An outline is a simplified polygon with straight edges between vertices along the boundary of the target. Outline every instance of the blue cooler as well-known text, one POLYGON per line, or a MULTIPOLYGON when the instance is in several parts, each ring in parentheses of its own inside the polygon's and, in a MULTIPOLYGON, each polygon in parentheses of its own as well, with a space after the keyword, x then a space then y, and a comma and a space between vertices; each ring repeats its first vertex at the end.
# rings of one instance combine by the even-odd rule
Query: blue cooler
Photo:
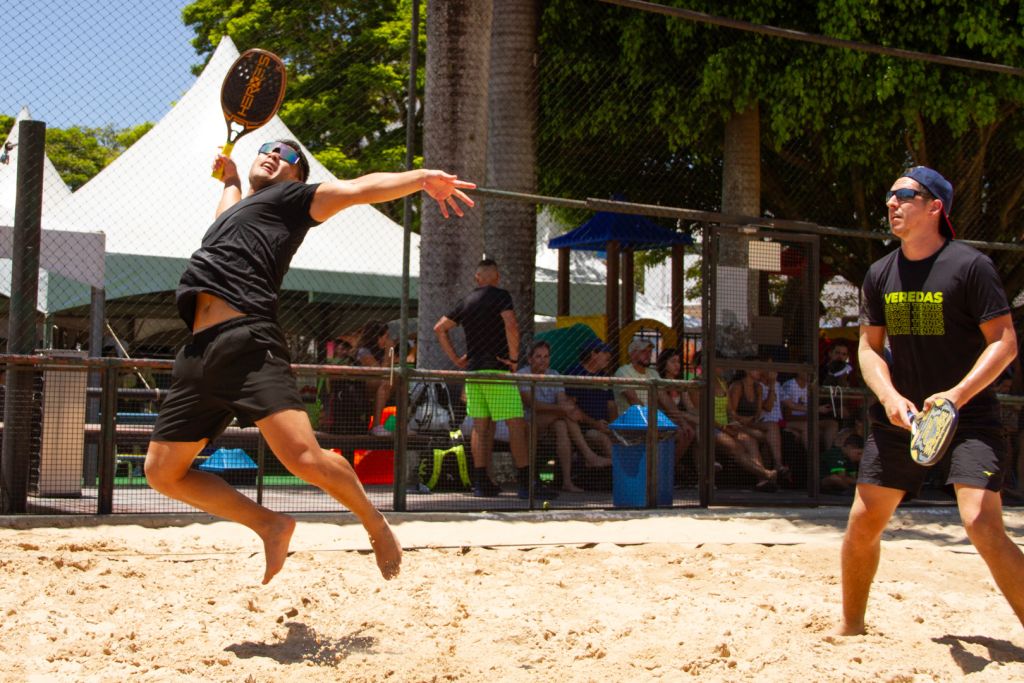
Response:
MULTIPOLYGON (((613 503, 615 507, 645 507, 647 503, 646 471, 646 450, 647 406, 632 406, 610 425, 611 429, 642 441, 629 445, 615 442, 612 449, 613 503)), ((657 412, 657 424, 659 439, 657 451, 658 487, 656 501, 658 506, 671 506, 673 502, 675 441, 667 432, 676 430, 676 425, 660 411, 657 412)))

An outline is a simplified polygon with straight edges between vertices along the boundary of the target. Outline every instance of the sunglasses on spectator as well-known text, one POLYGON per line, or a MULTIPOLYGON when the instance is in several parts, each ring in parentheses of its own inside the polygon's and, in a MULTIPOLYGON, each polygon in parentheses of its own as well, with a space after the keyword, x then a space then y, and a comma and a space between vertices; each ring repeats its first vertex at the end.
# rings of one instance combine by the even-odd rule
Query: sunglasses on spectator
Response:
POLYGON ((274 141, 265 143, 257 150, 261 154, 268 155, 276 151, 281 159, 289 164, 294 165, 300 160, 299 152, 290 146, 283 143, 274 141))
POLYGON ((913 199, 917 196, 927 196, 925 192, 920 191, 910 188, 898 188, 900 189, 886 191, 885 202, 888 203, 890 199, 894 196, 901 202, 909 201, 913 199))

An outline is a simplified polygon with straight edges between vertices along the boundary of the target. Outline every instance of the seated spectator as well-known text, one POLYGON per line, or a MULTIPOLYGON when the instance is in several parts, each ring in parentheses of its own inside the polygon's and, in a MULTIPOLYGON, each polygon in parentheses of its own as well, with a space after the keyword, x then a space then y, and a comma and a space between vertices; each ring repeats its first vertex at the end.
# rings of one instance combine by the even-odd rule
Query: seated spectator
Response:
POLYGON ((755 477, 757 481, 755 488, 762 491, 775 491, 778 485, 778 472, 767 468, 763 465, 757 440, 741 427, 739 423, 731 420, 729 413, 729 394, 728 387, 722 376, 722 369, 716 366, 716 375, 714 385, 714 415, 716 447, 724 450, 742 469, 755 477))
POLYGON ((755 425, 763 435, 773 458, 773 466, 779 473, 779 478, 784 479, 789 477, 789 469, 784 463, 782 452, 782 446, 781 423, 783 419, 780 399, 781 387, 777 379, 777 372, 772 369, 767 370, 759 370, 754 372, 755 378, 761 388, 761 413, 755 425))
POLYGON ((856 485, 857 472, 863 452, 864 442, 861 435, 851 431, 840 437, 842 441, 842 446, 833 446, 823 451, 820 458, 821 491, 827 493, 851 493, 856 485))
MULTIPOLYGON (((611 431, 608 425, 617 416, 612 391, 603 387, 570 386, 565 387, 567 396, 573 399, 580 411, 579 422, 586 438, 594 451, 604 456, 610 468, 612 450, 611 431)), ((605 377, 611 360, 612 348, 598 339, 593 339, 584 344, 580 352, 580 362, 568 370, 565 374, 587 377, 605 377)))
MULTIPOLYGON (((380 321, 371 321, 365 325, 360 337, 356 354, 356 360, 360 365, 368 367, 390 367, 395 363, 394 353, 397 342, 391 334, 387 324, 380 321)), ((367 380, 367 393, 372 399, 372 418, 373 426, 370 430, 371 435, 390 435, 382 423, 381 417, 393 390, 393 383, 387 378, 374 378, 367 380)))
POLYGON ((795 376, 783 384, 780 397, 786 429, 797 435, 806 450, 808 447, 808 415, 807 411, 808 395, 808 379, 806 373, 798 372, 795 376))
POLYGON ((328 350, 327 363, 338 365, 356 365, 355 350, 351 344, 346 340, 340 337, 328 343, 328 350))
MULTIPOLYGON (((1002 427, 1009 461, 1011 465, 1011 475, 1007 480, 1001 493, 1004 501, 1018 501, 1022 499, 1021 483, 1019 477, 1019 467, 1013 466, 1019 462, 1018 446, 1021 415, 1021 406, 1000 401, 1000 411, 1002 427)), ((993 384, 993 388, 997 394, 1014 395, 1015 391, 1014 373, 1013 364, 1004 370, 993 384)))
MULTIPOLYGON (((584 458, 587 467, 608 467, 611 463, 610 458, 596 454, 588 443, 580 427, 582 412, 568 396, 562 386, 550 384, 535 384, 532 391, 529 384, 521 384, 520 389, 527 412, 527 419, 535 423, 537 437, 553 435, 562 478, 562 491, 579 492, 585 490, 574 484, 572 477, 572 448, 574 444, 584 458)), ((550 367, 550 345, 544 341, 536 341, 528 354, 528 364, 516 372, 521 374, 558 375, 550 367)))
MULTIPOLYGON (((361 378, 346 377, 341 375, 324 375, 319 378, 317 385, 317 401, 321 407, 317 429, 332 433, 357 434, 365 431, 370 419, 370 405, 367 399, 366 382, 361 378)), ((356 365, 353 346, 344 339, 339 338, 328 342, 326 364, 331 365, 356 365)))
MULTIPOLYGON (((620 367, 615 372, 613 376, 632 379, 659 379, 657 371, 651 367, 652 354, 654 346, 650 340, 638 336, 632 339, 627 349, 630 362, 620 367)), ((613 391, 618 414, 623 414, 632 405, 647 405, 647 390, 630 388, 615 387, 613 391)))
POLYGON ((837 338, 830 346, 825 360, 819 368, 820 403, 819 408, 819 430, 824 449, 832 447, 837 433, 840 427, 848 426, 846 399, 843 395, 842 389, 859 385, 850 357, 849 341, 837 338))
MULTIPOLYGON (((659 379, 660 375, 657 370, 651 367, 651 356, 655 345, 648 339, 638 336, 633 338, 628 347, 630 362, 620 367, 615 373, 616 377, 635 379, 659 379)), ((617 411, 621 415, 632 405, 647 406, 648 393, 647 389, 617 387, 614 391, 617 411)), ((696 432, 689 424, 685 422, 679 425, 675 435, 676 443, 675 450, 677 454, 685 452, 695 439, 696 432)))
MULTIPOLYGON (((688 446, 695 440, 698 432, 699 418, 698 413, 687 391, 681 391, 670 387, 658 391, 658 404, 661 411, 679 427, 681 431, 689 432, 689 438, 676 438, 675 455, 678 472, 688 446)), ((656 361, 656 371, 662 379, 680 379, 682 368, 682 358, 679 350, 670 348, 662 351, 656 361)))

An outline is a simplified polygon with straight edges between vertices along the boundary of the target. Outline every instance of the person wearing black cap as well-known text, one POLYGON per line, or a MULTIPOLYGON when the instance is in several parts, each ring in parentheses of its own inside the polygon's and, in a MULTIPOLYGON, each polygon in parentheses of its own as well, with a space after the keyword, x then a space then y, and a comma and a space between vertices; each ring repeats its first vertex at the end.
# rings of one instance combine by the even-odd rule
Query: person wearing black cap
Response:
POLYGON ((999 404, 990 385, 1016 357, 1017 346, 1007 298, 991 259, 957 240, 950 216, 953 200, 953 186, 935 170, 917 165, 896 179, 886 196, 889 223, 901 246, 872 265, 864 280, 860 321, 859 358, 862 376, 879 400, 870 413, 872 424, 860 466, 857 487, 842 548, 842 580, 843 618, 837 632, 844 635, 863 634, 868 593, 879 562, 881 534, 902 499, 917 492, 930 471, 909 457, 910 416, 929 410, 939 397, 950 401, 960 410, 960 420, 947 456, 950 471, 946 482, 953 486, 964 527, 1020 621, 1024 623, 1024 554, 1008 537, 1003 526, 1000 490, 1008 467, 1006 446, 1001 434, 999 404), (886 339, 891 352, 891 364, 885 360, 886 339))
MULTIPOLYGON (((612 453, 611 429, 608 425, 617 415, 613 393, 609 388, 576 386, 568 385, 565 393, 575 401, 581 412, 580 424, 584 428, 586 437, 592 448, 610 460, 612 453)), ((579 352, 579 363, 569 369, 565 374, 589 377, 606 377, 612 357, 613 348, 598 338, 592 338, 582 345, 579 352)))
POLYGON ((277 318, 280 288, 292 258, 308 231, 350 205, 390 201, 422 190, 437 202, 443 215, 463 215, 459 202, 472 207, 473 203, 462 191, 476 186, 437 169, 371 174, 356 179, 307 184, 310 167, 298 142, 274 139, 261 146, 248 174, 249 192, 243 197, 239 172, 233 160, 218 154, 213 167, 222 169, 223 191, 212 224, 182 275, 176 296, 179 313, 192 334, 175 359, 170 390, 161 405, 144 466, 151 488, 205 511, 246 525, 263 540, 266 564, 263 583, 267 583, 284 565, 296 520, 258 504, 214 475, 189 468, 197 454, 236 418, 241 426, 256 425, 280 461, 293 473, 327 492, 359 517, 370 538, 381 574, 388 580, 400 573, 401 547, 381 513, 370 502, 348 460, 320 448, 291 371, 288 344, 277 318))

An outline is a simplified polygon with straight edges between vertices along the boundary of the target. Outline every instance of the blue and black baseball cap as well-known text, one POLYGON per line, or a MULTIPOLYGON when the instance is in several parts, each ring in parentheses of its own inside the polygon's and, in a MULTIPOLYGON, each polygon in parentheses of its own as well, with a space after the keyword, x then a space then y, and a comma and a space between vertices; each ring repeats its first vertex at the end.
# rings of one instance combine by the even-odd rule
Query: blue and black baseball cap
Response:
POLYGON ((938 172, 928 167, 922 166, 914 166, 907 170, 901 177, 907 177, 916 181, 934 197, 942 201, 942 208, 943 220, 940 224, 940 232, 950 239, 955 239, 956 235, 949 217, 953 204, 953 185, 938 172))
POLYGON ((586 360, 593 352, 602 352, 613 353, 612 347, 598 338, 592 338, 583 343, 580 349, 580 360, 586 360))

